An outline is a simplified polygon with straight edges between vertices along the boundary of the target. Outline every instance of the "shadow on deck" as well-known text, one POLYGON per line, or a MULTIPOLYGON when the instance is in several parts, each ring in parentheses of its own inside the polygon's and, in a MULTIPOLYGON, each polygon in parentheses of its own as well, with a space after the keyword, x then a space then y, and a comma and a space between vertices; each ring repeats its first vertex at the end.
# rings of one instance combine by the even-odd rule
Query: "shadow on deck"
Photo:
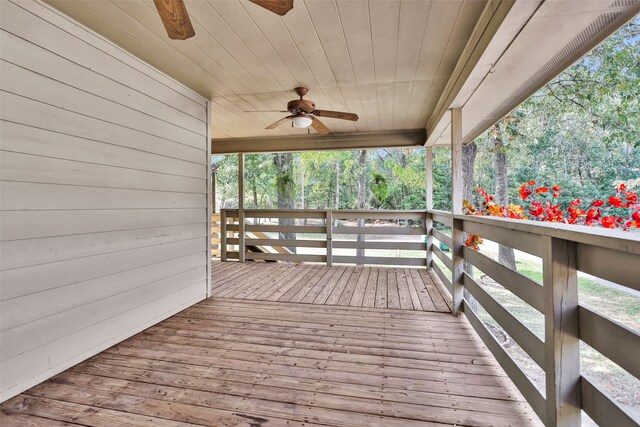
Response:
POLYGON ((317 426, 415 426, 438 425, 519 426, 540 424, 537 417, 465 320, 432 310, 425 295, 442 295, 423 280, 429 276, 402 269, 365 269, 230 263, 214 267, 215 284, 214 292, 228 297, 208 299, 142 332, 2 404, 2 425, 176 425, 317 426), (406 287, 405 304, 399 290, 397 303, 390 294, 394 275, 399 287, 406 287), (345 283, 334 305, 328 305, 339 284, 345 283), (266 294, 265 301, 236 298, 266 294), (384 275, 387 279, 386 303, 381 292, 384 275), (420 298, 420 282, 427 290, 420 298), (308 281, 295 281, 295 277, 309 277, 308 281), (413 284, 417 296, 410 291, 409 283, 413 284), (369 285, 375 283, 375 294, 369 285))

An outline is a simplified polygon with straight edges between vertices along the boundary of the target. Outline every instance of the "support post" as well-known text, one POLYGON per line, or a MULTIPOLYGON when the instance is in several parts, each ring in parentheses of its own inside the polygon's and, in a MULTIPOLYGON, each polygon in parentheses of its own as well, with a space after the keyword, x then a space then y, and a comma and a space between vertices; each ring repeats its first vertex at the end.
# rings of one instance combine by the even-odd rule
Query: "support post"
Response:
POLYGON ((220 255, 222 263, 227 261, 227 213, 225 209, 221 209, 220 214, 220 255))
POLYGON ((463 285, 464 263, 463 253, 464 235, 462 224, 462 220, 455 219, 455 215, 462 215, 463 195, 462 164, 462 112, 461 108, 453 108, 451 111, 451 152, 452 186, 452 214, 453 220, 452 239, 453 243, 452 254, 453 265, 452 274, 452 283, 453 287, 452 300, 452 313, 457 316, 461 314, 463 295, 463 285))
POLYGON ((545 306, 545 365, 546 387, 546 416, 545 425, 552 426, 576 427, 581 425, 581 412, 579 338, 578 298, 576 265, 577 243, 548 236, 543 236, 543 287, 545 306))
POLYGON ((326 213, 326 217, 325 221, 326 225, 326 265, 330 267, 332 264, 332 240, 333 220, 332 211, 327 209, 326 213))
MULTIPOLYGON (((212 290, 212 241, 212 216, 215 211, 215 177, 214 170, 211 170, 207 177, 207 207, 206 211, 207 219, 207 231, 208 235, 207 244, 207 264, 206 271, 207 277, 206 296, 210 298, 212 290)), ((206 144, 207 148, 206 153, 207 159, 206 161, 209 168, 211 168, 211 135, 212 115, 212 102, 208 101, 206 103, 207 122, 206 133, 206 144)))
POLYGON ((430 212, 433 208, 433 146, 427 146, 425 150, 425 169, 426 191, 425 197, 426 203, 425 228, 426 238, 426 269, 432 268, 433 260, 433 253, 432 249, 433 241, 433 232, 432 234, 433 224, 432 213, 430 212))
POLYGON ((244 202, 245 195, 244 176, 244 167, 245 163, 244 154, 240 153, 238 156, 238 225, 239 241, 238 250, 239 262, 245 262, 245 225, 244 202))

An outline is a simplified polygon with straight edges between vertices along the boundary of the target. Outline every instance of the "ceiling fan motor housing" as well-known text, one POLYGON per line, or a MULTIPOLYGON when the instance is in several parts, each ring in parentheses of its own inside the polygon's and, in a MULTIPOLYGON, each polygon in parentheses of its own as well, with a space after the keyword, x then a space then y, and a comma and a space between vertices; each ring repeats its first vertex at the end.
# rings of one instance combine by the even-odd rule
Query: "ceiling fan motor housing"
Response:
POLYGON ((294 114, 301 111, 306 113, 310 113, 315 110, 315 103, 310 100, 301 99, 297 100, 293 100, 288 102, 287 106, 287 110, 294 114))

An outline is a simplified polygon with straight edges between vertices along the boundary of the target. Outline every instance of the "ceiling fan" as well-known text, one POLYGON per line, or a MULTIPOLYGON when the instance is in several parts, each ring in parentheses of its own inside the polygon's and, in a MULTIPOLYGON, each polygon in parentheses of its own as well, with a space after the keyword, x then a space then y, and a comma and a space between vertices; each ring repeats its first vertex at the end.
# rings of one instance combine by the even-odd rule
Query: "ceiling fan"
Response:
MULTIPOLYGON (((171 39, 184 40, 194 36, 195 32, 192 25, 185 5, 183 0, 154 0, 155 5, 168 35, 171 39)), ((249 0, 253 3, 281 16, 285 15, 287 12, 293 8, 293 0, 249 0)))
POLYGON ((323 117, 334 118, 344 120, 357 121, 359 118, 357 114, 351 113, 316 109, 313 101, 302 98, 308 93, 308 89, 304 87, 298 87, 294 89, 300 98, 287 102, 287 110, 279 110, 245 111, 246 112, 287 112, 291 114, 266 127, 266 129, 273 129, 286 122, 291 122, 293 128, 304 128, 313 127, 318 133, 325 134, 330 133, 330 129, 320 121, 318 117, 323 117))

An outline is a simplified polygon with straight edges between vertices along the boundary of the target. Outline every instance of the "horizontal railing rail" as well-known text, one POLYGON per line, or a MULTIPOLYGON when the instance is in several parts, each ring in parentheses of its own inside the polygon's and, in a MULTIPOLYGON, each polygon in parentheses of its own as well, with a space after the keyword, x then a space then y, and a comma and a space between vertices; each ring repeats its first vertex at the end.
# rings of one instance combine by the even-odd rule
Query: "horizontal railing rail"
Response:
POLYGON ((244 209, 242 213, 245 220, 240 224, 240 211, 236 209, 223 210, 221 223, 223 240, 221 244, 223 260, 244 258, 251 260, 297 262, 323 262, 329 265, 334 264, 421 266, 426 266, 425 219, 425 211, 415 211, 321 210, 271 209, 262 210, 244 209), (419 255, 399 257, 400 251, 417 251, 419 255), (384 256, 387 251, 395 251, 395 256, 384 256), (390 225, 393 221, 406 223, 403 225, 390 225), (357 250, 355 255, 350 254, 344 250, 357 250), (402 241, 389 239, 389 237, 401 237, 402 241), (366 221, 377 221, 377 224, 367 224, 366 221), (267 221, 279 220, 276 224, 267 221), (313 253, 303 253, 302 249, 313 253), (305 237, 298 238, 299 233, 305 237), (280 248, 288 251, 274 250, 280 248))
POLYGON ((579 302, 577 272, 582 272, 633 290, 640 290, 640 234, 560 224, 541 224, 528 221, 461 215, 429 210, 427 214, 427 266, 432 275, 441 281, 450 292, 452 308, 459 307, 479 335, 540 418, 547 425, 579 425, 582 408, 597 424, 605 426, 624 426, 639 425, 633 413, 610 397, 596 381, 580 370, 581 341, 635 377, 640 379, 640 336, 638 332, 579 302), (469 233, 540 258, 542 266, 542 284, 463 244, 451 236, 457 233, 459 237, 469 233), (471 269, 476 268, 511 293, 544 315, 544 337, 540 338, 477 280, 471 269), (488 315, 530 358, 544 373, 545 389, 541 391, 482 319, 488 315), (442 249, 441 244, 451 249, 451 257, 442 249))

